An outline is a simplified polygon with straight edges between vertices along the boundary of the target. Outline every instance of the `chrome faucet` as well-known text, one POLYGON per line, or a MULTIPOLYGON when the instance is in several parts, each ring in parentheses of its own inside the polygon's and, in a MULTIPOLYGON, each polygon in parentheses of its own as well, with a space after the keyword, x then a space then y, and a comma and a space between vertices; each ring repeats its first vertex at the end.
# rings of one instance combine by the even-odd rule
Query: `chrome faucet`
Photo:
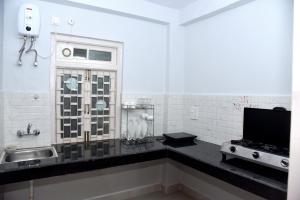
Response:
POLYGON ((32 125, 30 122, 27 126, 27 134, 30 134, 30 132, 32 125))
POLYGON ((40 134, 40 130, 38 129, 33 130, 33 132, 31 132, 32 125, 30 122, 27 126, 27 130, 26 134, 24 130, 18 130, 17 132, 17 136, 20 137, 27 135, 27 136, 29 135, 33 135, 38 136, 40 134))

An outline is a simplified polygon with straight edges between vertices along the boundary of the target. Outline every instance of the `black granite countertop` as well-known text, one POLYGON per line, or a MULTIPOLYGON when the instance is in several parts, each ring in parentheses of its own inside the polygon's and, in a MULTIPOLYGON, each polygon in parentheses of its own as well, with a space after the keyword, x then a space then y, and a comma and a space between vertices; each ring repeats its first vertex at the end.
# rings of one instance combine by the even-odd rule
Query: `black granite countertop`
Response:
POLYGON ((167 147, 168 151, 168 157, 176 161, 184 164, 198 170, 241 188, 268 199, 286 199, 288 173, 277 170, 239 159, 235 158, 222 162, 222 156, 220 152, 220 147, 221 146, 197 140, 196 145, 179 148, 167 147))
POLYGON ((118 139, 85 143, 63 144, 54 145, 58 153, 58 157, 50 162, 31 166, 25 165, 8 166, 0 165, 0 185, 5 184, 29 180, 81 172, 140 162, 154 160, 164 158, 168 158, 176 161, 205 173, 253 193, 269 199, 286 199, 287 187, 287 173, 237 159, 232 159, 222 162, 222 157, 220 151, 220 146, 202 141, 196 141, 195 145, 175 148, 164 144, 158 137, 153 143, 131 146, 127 146, 121 143, 118 139))

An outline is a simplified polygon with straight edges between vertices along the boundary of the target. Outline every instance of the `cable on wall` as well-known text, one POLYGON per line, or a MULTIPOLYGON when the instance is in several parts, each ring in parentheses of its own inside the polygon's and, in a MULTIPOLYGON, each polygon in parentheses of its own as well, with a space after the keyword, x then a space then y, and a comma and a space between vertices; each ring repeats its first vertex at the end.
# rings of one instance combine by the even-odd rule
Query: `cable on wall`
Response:
POLYGON ((35 53, 34 66, 38 66, 37 58, 37 54, 38 54, 36 49, 33 48, 33 46, 35 42, 36 38, 35 37, 31 37, 31 41, 29 49, 25 51, 27 52, 24 53, 34 52, 35 53))
POLYGON ((25 49, 27 38, 25 35, 23 38, 23 44, 19 51, 18 64, 18 65, 22 65, 22 56, 25 50, 25 49))

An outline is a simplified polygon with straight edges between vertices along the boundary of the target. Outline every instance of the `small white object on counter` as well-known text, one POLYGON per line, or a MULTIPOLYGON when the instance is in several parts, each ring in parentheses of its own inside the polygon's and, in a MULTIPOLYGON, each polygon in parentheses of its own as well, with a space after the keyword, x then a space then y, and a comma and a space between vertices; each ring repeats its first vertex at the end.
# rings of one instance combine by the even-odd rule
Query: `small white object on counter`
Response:
POLYGON ((142 119, 149 121, 153 121, 154 117, 153 116, 146 113, 142 113, 141 116, 142 119))

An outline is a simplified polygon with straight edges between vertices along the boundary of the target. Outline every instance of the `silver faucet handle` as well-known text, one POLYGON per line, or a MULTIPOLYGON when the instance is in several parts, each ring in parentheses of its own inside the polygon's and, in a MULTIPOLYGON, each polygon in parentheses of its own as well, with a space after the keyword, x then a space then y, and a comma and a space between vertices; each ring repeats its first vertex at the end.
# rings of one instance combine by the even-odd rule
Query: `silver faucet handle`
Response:
POLYGON ((40 134, 40 130, 39 129, 35 129, 34 131, 33 129, 33 134, 37 136, 40 134))
POLYGON ((20 137, 24 136, 27 135, 25 136, 33 135, 38 136, 40 134, 40 130, 38 129, 36 129, 31 132, 32 124, 30 123, 28 123, 27 128, 27 134, 26 132, 22 130, 18 130, 17 132, 17 136, 20 137))
POLYGON ((28 123, 27 128, 27 132, 29 135, 32 125, 31 123, 28 123))

